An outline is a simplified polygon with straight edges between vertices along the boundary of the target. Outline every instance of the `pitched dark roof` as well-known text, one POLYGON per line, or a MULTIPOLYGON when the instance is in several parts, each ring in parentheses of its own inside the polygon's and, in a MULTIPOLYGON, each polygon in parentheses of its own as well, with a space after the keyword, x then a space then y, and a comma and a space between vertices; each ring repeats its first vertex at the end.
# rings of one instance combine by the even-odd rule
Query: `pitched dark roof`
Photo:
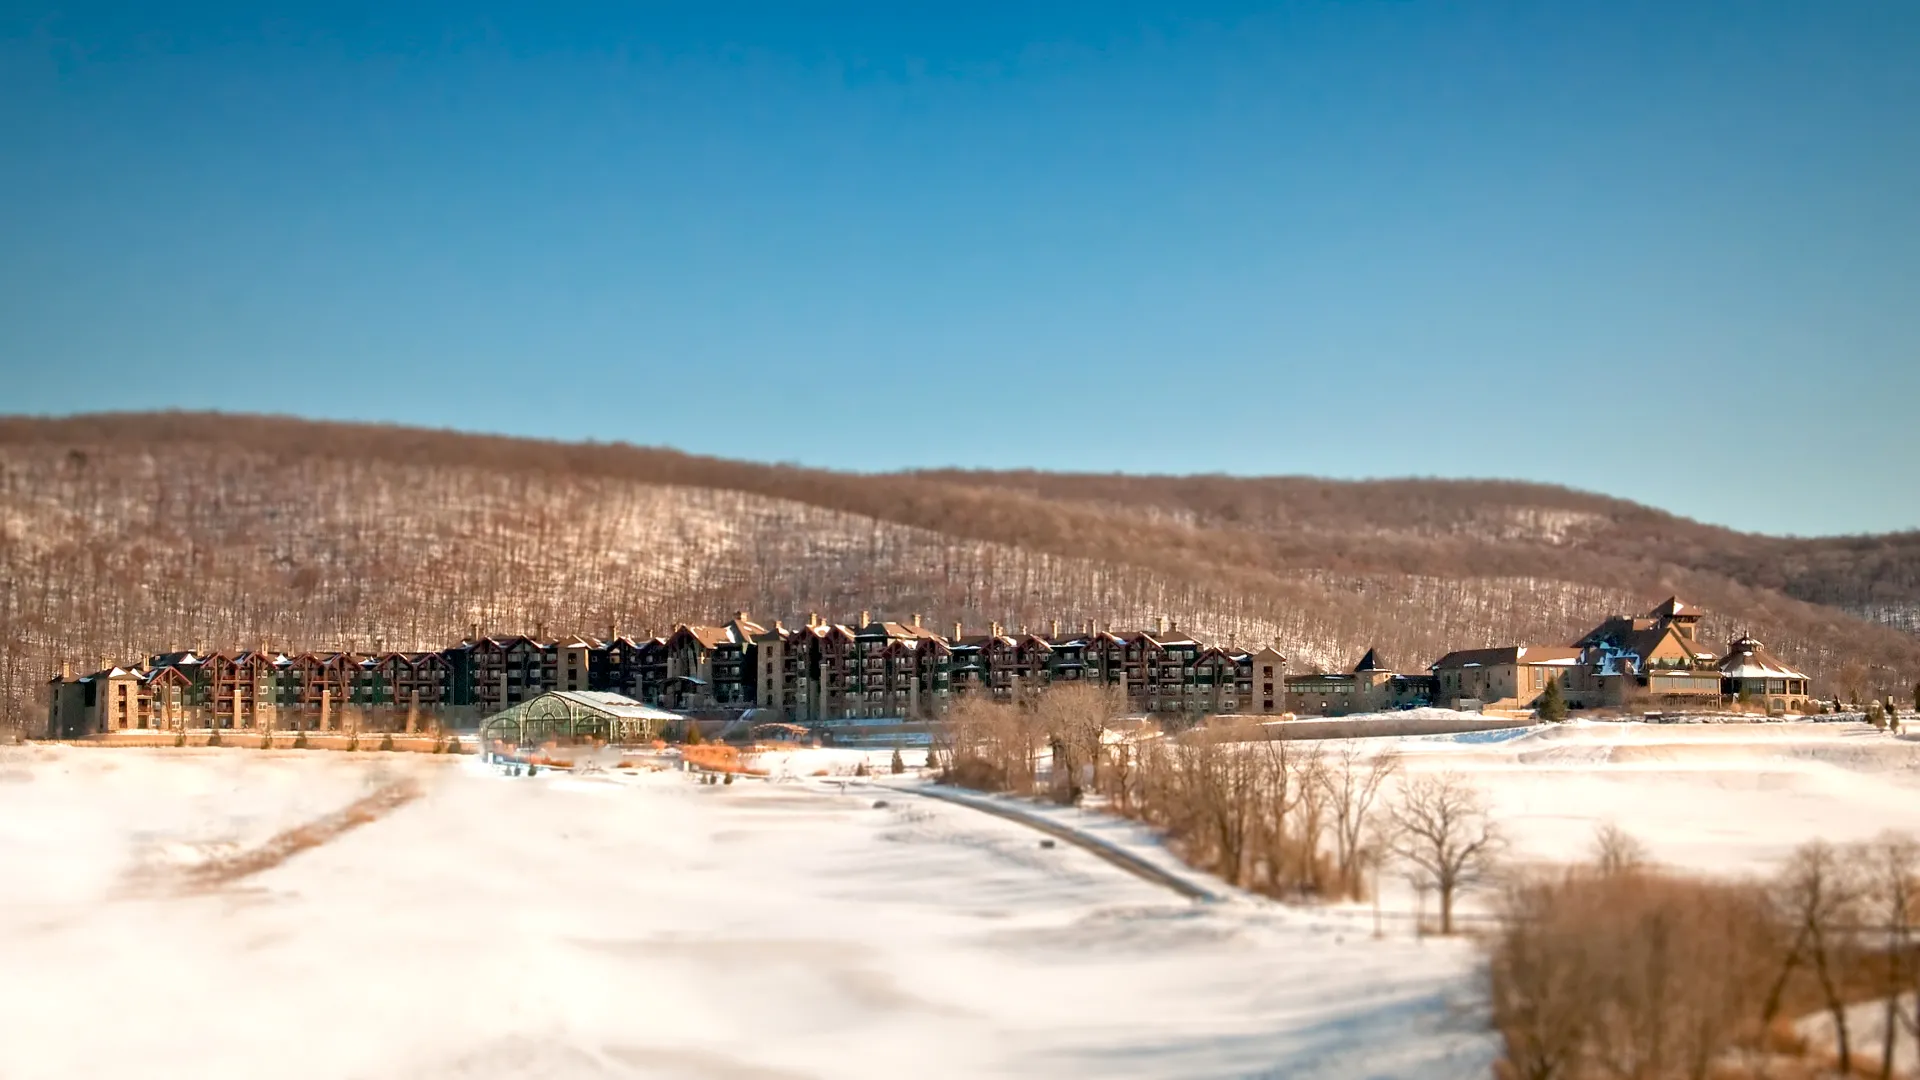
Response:
POLYGON ((1676 616, 1698 618, 1702 613, 1697 609, 1685 604, 1676 596, 1671 596, 1648 613, 1649 617, 1663 619, 1670 619, 1676 616))
POLYGON ((1383 671, 1387 670, 1380 662, 1377 656, 1377 650, 1370 647, 1366 653, 1353 670, 1355 673, 1383 671))
POLYGON ((1531 646, 1511 646, 1455 651, 1447 654, 1433 664, 1434 668, 1457 668, 1528 663, 1565 663, 1580 660, 1582 652, 1579 648, 1535 645, 1531 646))

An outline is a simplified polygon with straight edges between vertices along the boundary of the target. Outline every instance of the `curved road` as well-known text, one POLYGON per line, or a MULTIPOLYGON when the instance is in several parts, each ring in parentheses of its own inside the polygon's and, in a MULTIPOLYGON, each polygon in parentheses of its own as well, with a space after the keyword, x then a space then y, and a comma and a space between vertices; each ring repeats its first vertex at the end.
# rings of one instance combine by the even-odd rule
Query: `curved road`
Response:
POLYGON ((917 795, 989 813, 1027 826, 1074 845, 1126 871, 1152 883, 1166 887, 1195 902, 1211 903, 1222 901, 1224 897, 1201 887, 1192 881, 1172 873, 1120 847, 1042 817, 1026 814, 994 800, 965 796, 935 787, 897 787, 873 785, 884 790, 917 795))

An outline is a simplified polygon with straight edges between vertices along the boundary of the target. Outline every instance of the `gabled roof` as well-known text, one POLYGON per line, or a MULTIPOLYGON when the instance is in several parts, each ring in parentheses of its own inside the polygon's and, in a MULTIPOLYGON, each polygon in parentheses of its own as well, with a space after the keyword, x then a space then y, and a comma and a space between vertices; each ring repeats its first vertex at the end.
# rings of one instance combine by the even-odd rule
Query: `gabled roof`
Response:
POLYGON ((1648 613, 1649 617, 1659 619, 1671 619, 1676 617, 1697 618, 1701 617, 1703 613, 1698 609, 1685 604, 1676 596, 1671 596, 1648 613))
POLYGON ((1644 660, 1652 656, 1662 643, 1671 639, 1680 651, 1696 660, 1712 658, 1713 654, 1702 652, 1669 622, 1654 623, 1651 619, 1630 619, 1623 617, 1613 617, 1576 643, 1575 648, 1607 647, 1621 653, 1630 653, 1644 660))
POLYGON ((691 625, 682 625, 676 632, 676 636, 684 634, 690 637, 703 647, 711 649, 722 645, 735 643, 728 627, 691 625))
POLYGON ((1478 667, 1514 664, 1540 664, 1569 665, 1579 662, 1582 657, 1582 649, 1558 646, 1523 645, 1454 651, 1445 655, 1432 665, 1432 669, 1478 667))
POLYGON ((149 659, 150 666, 159 667, 192 666, 203 662, 199 657, 195 656, 191 650, 152 655, 149 659))
POLYGON ((1370 647, 1353 670, 1354 673, 1378 672, 1387 670, 1379 661, 1376 648, 1370 647))

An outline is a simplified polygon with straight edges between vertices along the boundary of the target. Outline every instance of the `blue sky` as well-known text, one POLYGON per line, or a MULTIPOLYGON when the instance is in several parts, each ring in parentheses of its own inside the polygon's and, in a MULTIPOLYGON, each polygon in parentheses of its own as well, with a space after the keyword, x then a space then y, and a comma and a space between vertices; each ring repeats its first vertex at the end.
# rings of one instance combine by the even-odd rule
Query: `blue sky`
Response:
POLYGON ((1509 477, 1572 484, 1746 529, 1813 534, 1920 527, 1920 4, 1901 2, 1612 3, 643 5, 260 7, 247 5, 81 6, 0 14, 0 413, 212 407, 677 446, 699 452, 861 469, 954 465, 1136 471, 1509 477))

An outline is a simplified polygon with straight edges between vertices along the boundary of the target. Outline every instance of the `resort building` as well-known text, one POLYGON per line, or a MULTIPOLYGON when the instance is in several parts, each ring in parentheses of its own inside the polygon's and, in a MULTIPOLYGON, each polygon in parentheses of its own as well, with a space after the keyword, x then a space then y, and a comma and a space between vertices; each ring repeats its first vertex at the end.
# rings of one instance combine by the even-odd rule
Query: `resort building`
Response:
POLYGON ((815 725, 936 718, 964 695, 1015 704, 1060 683, 1110 687, 1126 711, 1183 723, 1214 714, 1339 716, 1434 704, 1468 709, 1531 709, 1554 684, 1570 707, 1625 706, 1716 707, 1739 700, 1779 712, 1806 707, 1810 680, 1743 634, 1721 658, 1699 642, 1700 611, 1672 597, 1642 616, 1612 615, 1572 645, 1515 645, 1448 652, 1421 675, 1395 672, 1371 649, 1347 672, 1286 674, 1287 658, 1273 645, 1250 651, 1203 641, 1163 617, 1150 629, 1119 633, 1086 622, 1074 633, 1050 622, 1045 633, 991 623, 984 634, 936 634, 916 615, 904 622, 875 619, 866 611, 850 626, 810 615, 803 627, 762 626, 742 611, 722 625, 678 625, 666 636, 633 638, 610 626, 606 637, 487 636, 476 625, 467 639, 440 651, 302 652, 290 656, 271 649, 173 651, 77 676, 68 665, 49 682, 48 731, 60 737, 143 730, 366 731, 413 732, 464 728, 550 693, 605 694, 712 720, 744 717, 756 723, 815 725))

